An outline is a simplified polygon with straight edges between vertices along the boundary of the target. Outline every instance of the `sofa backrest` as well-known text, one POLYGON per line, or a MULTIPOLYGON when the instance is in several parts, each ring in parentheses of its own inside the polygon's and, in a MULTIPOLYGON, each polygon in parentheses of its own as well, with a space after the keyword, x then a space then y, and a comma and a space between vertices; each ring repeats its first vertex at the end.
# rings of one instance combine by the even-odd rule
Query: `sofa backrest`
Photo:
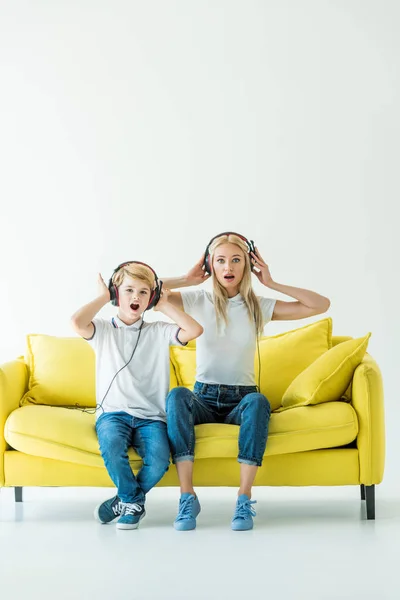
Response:
MULTIPOLYGON (((66 338, 35 334, 27 336, 27 347, 25 359, 29 370, 28 389, 22 400, 22 404, 44 404, 56 406, 78 406, 95 407, 95 359, 93 349, 81 338, 66 338)), ((259 344, 261 364, 260 384, 261 390, 268 397, 273 410, 280 406, 282 396, 288 386, 296 376, 332 346, 352 338, 332 336, 332 323, 329 317, 297 329, 274 336, 260 338, 259 344)), ((170 388, 180 385, 192 388, 195 378, 196 342, 191 342, 185 347, 171 347, 170 358, 170 388)), ((256 352, 255 363, 256 382, 258 380, 258 356, 256 352)))

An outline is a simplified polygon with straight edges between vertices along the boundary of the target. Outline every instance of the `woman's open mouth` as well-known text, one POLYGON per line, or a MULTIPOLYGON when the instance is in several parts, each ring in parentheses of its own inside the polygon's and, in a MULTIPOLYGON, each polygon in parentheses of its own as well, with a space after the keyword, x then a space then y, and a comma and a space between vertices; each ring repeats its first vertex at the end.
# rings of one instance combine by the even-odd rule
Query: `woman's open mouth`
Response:
POLYGON ((235 277, 234 275, 225 275, 224 278, 227 281, 233 281, 235 277))

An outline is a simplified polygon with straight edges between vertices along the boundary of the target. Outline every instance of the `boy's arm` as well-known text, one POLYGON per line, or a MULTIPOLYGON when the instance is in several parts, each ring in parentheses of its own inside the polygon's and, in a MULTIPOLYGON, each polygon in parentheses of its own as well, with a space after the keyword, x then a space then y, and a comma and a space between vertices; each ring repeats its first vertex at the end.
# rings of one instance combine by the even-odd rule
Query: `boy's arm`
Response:
POLYGON ((186 344, 187 342, 200 336, 203 332, 203 327, 194 319, 189 315, 178 308, 169 301, 171 293, 169 289, 163 288, 161 298, 153 310, 161 312, 170 318, 178 325, 180 329, 177 337, 182 344, 186 344))
MULTIPOLYGON (((203 265, 204 261, 204 255, 202 255, 201 259, 189 270, 187 274, 179 277, 165 278, 161 278, 165 287, 168 289, 173 289, 198 285, 207 280, 210 276, 204 269, 203 265)), ((180 292, 170 292, 168 300, 170 304, 181 310, 184 310, 182 299, 180 292)))
POLYGON ((73 314, 71 318, 72 327, 78 335, 86 339, 92 338, 94 333, 94 325, 92 321, 95 316, 100 310, 104 306, 110 301, 110 294, 108 288, 100 274, 98 274, 98 282, 99 294, 97 298, 85 305, 73 314))

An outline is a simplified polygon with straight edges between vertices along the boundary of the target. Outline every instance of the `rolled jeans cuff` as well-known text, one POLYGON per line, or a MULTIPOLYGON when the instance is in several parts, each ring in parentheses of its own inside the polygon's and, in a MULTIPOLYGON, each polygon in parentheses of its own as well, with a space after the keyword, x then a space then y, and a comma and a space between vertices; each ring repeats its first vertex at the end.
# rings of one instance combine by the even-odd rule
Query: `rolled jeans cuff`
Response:
POLYGON ((177 455, 173 457, 172 458, 174 464, 179 463, 177 462, 189 461, 194 462, 194 455, 186 454, 182 455, 177 455))
POLYGON ((238 462, 243 464, 247 464, 247 465, 260 467, 262 465, 262 461, 260 461, 253 459, 248 459, 240 457, 238 457, 238 462))

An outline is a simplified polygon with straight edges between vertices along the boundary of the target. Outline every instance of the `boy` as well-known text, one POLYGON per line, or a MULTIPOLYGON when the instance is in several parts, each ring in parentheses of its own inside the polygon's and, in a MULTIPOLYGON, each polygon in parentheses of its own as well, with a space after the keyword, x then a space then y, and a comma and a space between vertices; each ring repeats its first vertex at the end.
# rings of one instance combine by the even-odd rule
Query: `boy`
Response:
POLYGON ((162 286, 153 270, 145 264, 132 261, 118 266, 111 277, 108 288, 100 274, 98 278, 99 293, 97 298, 77 311, 71 318, 74 330, 92 346, 96 355, 96 430, 103 459, 108 472, 117 489, 117 495, 101 504, 95 511, 96 518, 103 523, 109 523, 119 515, 117 529, 136 529, 145 514, 145 495, 162 477, 168 469, 170 452, 166 424, 165 401, 169 388, 169 345, 185 345, 202 334, 203 329, 193 318, 168 302, 169 290, 161 290, 162 286), (143 313, 154 306, 177 324, 172 324, 160 321, 149 323, 143 321, 143 313), (131 444, 143 460, 143 465, 136 478, 131 470, 127 452, 131 444), (110 319, 93 318, 110 299, 118 308, 117 316, 110 319))

